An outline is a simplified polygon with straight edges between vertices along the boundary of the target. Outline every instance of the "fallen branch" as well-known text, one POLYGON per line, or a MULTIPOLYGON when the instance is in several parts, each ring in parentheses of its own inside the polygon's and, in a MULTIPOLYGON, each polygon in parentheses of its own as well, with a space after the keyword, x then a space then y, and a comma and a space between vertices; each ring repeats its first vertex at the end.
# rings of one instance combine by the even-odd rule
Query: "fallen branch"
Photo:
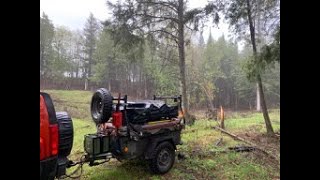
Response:
POLYGON ((250 152, 256 150, 256 148, 251 146, 237 146, 233 147, 229 147, 228 149, 236 152, 250 152))
POLYGON ((223 139, 224 138, 220 138, 215 144, 215 146, 219 146, 223 139))
POLYGON ((224 133, 234 138, 234 139, 242 141, 253 146, 256 146, 254 143, 247 141, 244 139, 238 136, 223 129, 219 127, 213 127, 213 129, 215 129, 219 130, 224 133))
POLYGON ((252 146, 257 150, 261 151, 262 152, 268 156, 274 159, 279 162, 279 159, 275 156, 274 156, 265 150, 259 147, 255 144, 244 139, 238 136, 223 129, 218 127, 214 127, 212 128, 220 131, 232 137, 237 140, 244 142, 252 146))

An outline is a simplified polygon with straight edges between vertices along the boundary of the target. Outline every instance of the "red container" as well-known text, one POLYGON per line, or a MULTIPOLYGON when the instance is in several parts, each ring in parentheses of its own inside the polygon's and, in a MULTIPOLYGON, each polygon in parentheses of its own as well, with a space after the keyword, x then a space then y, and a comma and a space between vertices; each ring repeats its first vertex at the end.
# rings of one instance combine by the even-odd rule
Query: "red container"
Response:
POLYGON ((112 116, 113 118, 112 124, 117 128, 120 128, 122 125, 122 119, 123 117, 121 112, 114 112, 112 116))

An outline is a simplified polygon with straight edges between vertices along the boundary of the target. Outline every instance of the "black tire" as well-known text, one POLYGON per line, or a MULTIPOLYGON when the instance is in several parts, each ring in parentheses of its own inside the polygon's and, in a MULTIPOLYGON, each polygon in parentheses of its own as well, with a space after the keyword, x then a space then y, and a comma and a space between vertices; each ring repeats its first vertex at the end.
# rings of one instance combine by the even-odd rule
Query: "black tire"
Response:
POLYGON ((73 144, 73 135, 74 135, 72 119, 70 117, 67 112, 57 112, 56 115, 59 127, 59 156, 62 157, 66 157, 70 154, 73 144))
POLYGON ((112 114, 112 104, 113 98, 110 92, 107 90, 103 88, 100 88, 94 93, 91 102, 91 115, 93 119, 93 120, 97 125, 108 121, 112 114))
POLYGON ((154 149, 152 156, 152 159, 149 160, 149 166, 151 171, 156 174, 164 174, 168 172, 172 167, 175 161, 175 150, 171 142, 166 141, 161 143, 154 149))

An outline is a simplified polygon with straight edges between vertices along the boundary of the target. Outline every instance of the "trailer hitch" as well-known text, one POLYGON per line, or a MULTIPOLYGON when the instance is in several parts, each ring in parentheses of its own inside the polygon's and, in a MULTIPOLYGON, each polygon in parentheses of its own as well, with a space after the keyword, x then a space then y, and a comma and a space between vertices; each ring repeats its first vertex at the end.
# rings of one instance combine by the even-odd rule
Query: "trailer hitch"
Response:
POLYGON ((89 164, 87 165, 92 166, 96 166, 107 162, 110 161, 111 157, 112 159, 112 154, 110 153, 104 153, 102 154, 97 155, 93 156, 88 154, 85 155, 86 162, 89 162, 89 164), (97 160, 101 160, 104 159, 104 161, 98 162, 94 162, 97 160))
POLYGON ((69 160, 67 164, 67 168, 69 168, 77 165, 80 164, 80 165, 85 163, 89 163, 89 166, 94 166, 102 164, 106 162, 110 161, 111 157, 112 159, 112 154, 110 153, 104 153, 106 154, 102 154, 94 156, 93 156, 86 154, 81 157, 80 161, 76 162, 74 162, 71 160, 69 160), (105 159, 104 161, 100 162, 93 162, 97 160, 102 160, 100 159, 105 159))
POLYGON ((68 174, 66 174, 58 178, 59 179, 63 179, 68 178, 75 179, 80 178, 83 172, 83 164, 88 163, 89 166, 95 166, 108 162, 112 158, 112 154, 110 153, 103 153, 105 154, 95 155, 97 156, 92 156, 88 154, 82 155, 79 161, 77 162, 71 161, 73 160, 68 160, 67 164, 66 165, 67 168, 70 168, 74 166, 79 165, 72 173, 68 174), (80 174, 76 176, 72 176, 75 174, 79 171, 80 169, 80 174), (95 162, 96 160, 100 160, 102 159, 106 159, 103 161, 99 162, 95 162))
POLYGON ((68 160, 67 164, 66 162, 66 167, 69 168, 74 166, 79 165, 73 172, 69 174, 65 174, 61 176, 58 177, 58 179, 63 179, 67 178, 76 179, 80 178, 83 172, 83 165, 86 161, 85 160, 85 155, 83 155, 78 162, 73 162, 72 160, 68 160), (80 170, 80 174, 75 176, 74 175, 80 170))

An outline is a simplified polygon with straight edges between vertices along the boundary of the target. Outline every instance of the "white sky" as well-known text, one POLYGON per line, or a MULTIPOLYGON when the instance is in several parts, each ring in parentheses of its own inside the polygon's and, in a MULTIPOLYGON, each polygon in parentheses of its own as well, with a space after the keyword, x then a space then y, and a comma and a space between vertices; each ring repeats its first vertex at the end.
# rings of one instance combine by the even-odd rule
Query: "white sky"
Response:
MULTIPOLYGON (((43 11, 47 14, 54 24, 55 26, 62 25, 68 27, 73 30, 79 29, 83 29, 86 20, 91 11, 95 17, 101 21, 105 20, 109 17, 111 17, 111 11, 109 11, 106 4, 107 0, 40 0, 40 16, 43 11)), ((216 39, 224 34, 227 39, 230 33, 228 30, 228 25, 222 21, 219 25, 219 29, 216 27, 211 27, 211 30, 213 38, 216 39)), ((208 1, 206 0, 189 0, 189 8, 203 7, 208 1)), ((209 28, 206 28, 203 33, 205 42, 207 40, 209 33, 209 28)), ((111 1, 117 1, 113 0, 111 1)))

